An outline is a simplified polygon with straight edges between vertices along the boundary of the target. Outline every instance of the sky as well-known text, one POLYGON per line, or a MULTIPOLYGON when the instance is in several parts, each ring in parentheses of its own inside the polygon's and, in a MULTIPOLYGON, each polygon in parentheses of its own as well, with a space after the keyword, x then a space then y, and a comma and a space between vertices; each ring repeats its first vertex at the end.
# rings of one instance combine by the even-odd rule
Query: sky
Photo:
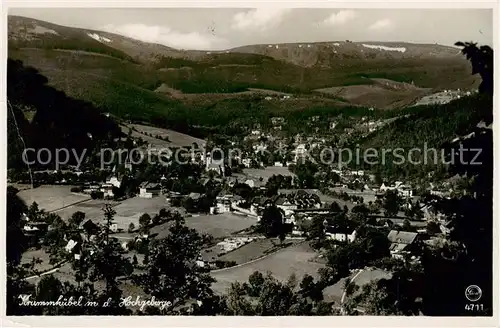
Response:
POLYGON ((112 32, 144 41, 157 43, 179 49, 222 50, 244 45, 301 42, 340 41, 344 40, 359 41, 388 41, 452 45, 457 41, 472 41, 493 46, 493 15, 491 9, 350 9, 328 8, 300 9, 263 7, 250 9, 240 8, 145 8, 136 9, 72 8, 9 8, 9 15, 19 15, 38 19, 61 25, 112 32))

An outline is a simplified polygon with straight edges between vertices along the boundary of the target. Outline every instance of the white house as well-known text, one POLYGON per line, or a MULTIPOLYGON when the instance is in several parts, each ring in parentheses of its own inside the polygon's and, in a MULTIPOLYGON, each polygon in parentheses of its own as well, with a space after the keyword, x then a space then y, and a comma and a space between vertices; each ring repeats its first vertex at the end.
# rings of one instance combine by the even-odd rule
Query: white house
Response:
POLYGON ((390 186, 386 186, 383 182, 379 189, 382 193, 383 192, 391 190, 395 190, 399 193, 398 194, 404 197, 412 197, 413 195, 413 191, 411 187, 407 185, 405 185, 401 182, 400 181, 396 181, 394 185, 390 186))
POLYGON ((66 252, 68 252, 68 253, 72 251, 74 247, 78 244, 77 242, 71 239, 71 241, 70 239, 65 247, 66 252))
POLYGON ((232 195, 228 194, 224 195, 220 195, 216 197, 216 204, 215 211, 218 213, 223 213, 230 212, 231 210, 231 205, 232 195))
POLYGON ((291 202, 286 198, 285 197, 281 197, 276 201, 275 205, 284 212, 285 216, 287 216, 293 214, 296 209, 297 211, 297 204, 295 204, 291 202))
POLYGON ((244 183, 253 188, 256 186, 254 185, 256 185, 254 180, 252 179, 247 179, 244 183))
POLYGON ((354 170, 349 173, 352 175, 358 176, 362 176, 364 175, 364 171, 362 170, 354 170))
POLYGON ((267 149, 267 145, 266 145, 262 143, 258 145, 254 145, 253 148, 254 149, 254 153, 265 152, 267 149))
POLYGON ((248 168, 251 166, 251 159, 249 158, 243 158, 241 161, 244 166, 248 168))
POLYGON ((115 187, 120 188, 121 184, 121 182, 117 177, 113 175, 114 176, 112 176, 106 180, 106 184, 110 184, 114 186, 115 187))
POLYGON ((303 158, 307 151, 306 146, 305 144, 299 144, 296 148, 294 152, 295 153, 295 157, 294 159, 296 163, 300 158, 303 158))
POLYGON ((139 189, 139 197, 144 198, 154 198, 152 197, 157 196, 160 194, 161 190, 160 184, 157 183, 145 182, 143 183, 142 183, 139 189))
POLYGON ((391 230, 388 235, 388 240, 391 242, 390 251, 392 257, 402 259, 406 255, 410 254, 412 249, 416 242, 418 238, 418 234, 414 232, 401 231, 391 230))
POLYGON ((403 185, 398 188, 398 192, 401 196, 409 198, 409 197, 413 197, 413 191, 409 186, 403 185))
POLYGON ((259 136, 261 134, 260 130, 252 130, 251 133, 252 135, 259 136))
POLYGON ((103 192, 103 196, 106 197, 114 197, 113 188, 114 187, 112 184, 108 183, 105 183, 101 185, 100 191, 103 192))
POLYGON ((325 233, 328 239, 332 240, 336 240, 342 242, 352 243, 356 238, 356 230, 354 229, 344 229, 333 227, 327 227, 325 233))
POLYGON ((111 231, 116 233, 117 231, 118 233, 118 227, 117 223, 113 223, 112 225, 111 223, 110 229, 111 231))

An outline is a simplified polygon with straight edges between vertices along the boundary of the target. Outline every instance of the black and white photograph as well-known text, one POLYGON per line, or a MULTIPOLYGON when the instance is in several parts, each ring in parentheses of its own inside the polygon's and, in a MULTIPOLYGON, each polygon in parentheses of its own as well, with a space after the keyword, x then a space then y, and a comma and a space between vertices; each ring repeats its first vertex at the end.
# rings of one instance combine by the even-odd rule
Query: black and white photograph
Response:
MULTIPOLYGON (((292 7, 250 3, 245 7, 221 7, 79 8, 9 6, 4 15, 6 56, 5 141, 6 196, 5 253, 5 315, 10 316, 322 316, 490 317, 496 316, 494 260, 493 179, 493 130, 495 7, 434 8, 292 7)), ((68 326, 78 321, 69 317, 68 326)))

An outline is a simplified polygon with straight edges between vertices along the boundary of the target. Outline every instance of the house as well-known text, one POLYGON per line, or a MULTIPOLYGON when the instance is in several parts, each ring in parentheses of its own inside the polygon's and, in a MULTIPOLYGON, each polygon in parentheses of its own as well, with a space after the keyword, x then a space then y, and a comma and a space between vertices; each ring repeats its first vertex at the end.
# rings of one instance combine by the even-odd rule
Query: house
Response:
MULTIPOLYGON (((271 122, 274 126, 275 125, 283 124, 285 121, 286 120, 282 117, 273 117, 271 118, 271 122)), ((283 99, 287 99, 291 97, 289 95, 288 98, 283 97, 283 99)))
POLYGON ((196 202, 200 200, 201 196, 201 195, 202 194, 193 192, 191 193, 187 196, 187 197, 191 199, 196 202))
POLYGON ((352 170, 354 171, 350 171, 350 175, 361 176, 365 175, 364 174, 364 171, 362 170, 352 170))
POLYGON ((65 247, 66 252, 71 253, 72 253, 75 248, 78 244, 79 243, 75 241, 71 239, 71 241, 70 239, 65 247))
POLYGON ((392 230, 388 233, 388 238, 391 244, 389 249, 392 257, 402 259, 406 255, 410 254, 413 249, 417 243, 418 239, 418 233, 412 232, 392 230))
POLYGON ((172 203, 176 203, 176 201, 181 201, 183 197, 180 193, 176 192, 169 192, 167 196, 166 197, 166 203, 170 205, 172 205, 172 203))
POLYGON ((85 193, 89 194, 95 191, 99 191, 101 188, 101 186, 97 184, 93 184, 88 183, 84 184, 84 189, 82 191, 85 193))
POLYGON ((396 189, 396 187, 395 186, 391 186, 387 185, 384 183, 383 182, 379 189, 382 192, 391 191, 396 189))
POLYGON ((440 225, 439 227, 443 235, 449 235, 454 228, 451 220, 442 220, 440 221, 440 225))
POLYGON ((244 166, 248 168, 251 166, 251 159, 249 158, 243 158, 241 161, 244 166))
POLYGON ((294 202, 283 196, 281 196, 276 200, 275 204, 279 209, 283 210, 284 214, 287 215, 293 214, 295 212, 293 211, 297 209, 297 204, 294 202))
POLYGON ((117 223, 112 223, 110 226, 110 231, 114 232, 114 233, 118 232, 119 228, 118 230, 118 226, 117 223))
POLYGON ((257 145, 253 145, 254 153, 262 153, 266 151, 267 149, 267 145, 263 143, 261 143, 257 145))
POLYGON ((106 180, 106 184, 110 184, 115 187, 118 188, 120 188, 121 184, 121 181, 114 175, 113 175, 106 180))
POLYGON ((396 190, 400 196, 404 197, 409 198, 413 196, 413 191, 411 187, 402 183, 403 182, 397 181, 396 181, 393 185, 389 186, 384 183, 383 182, 379 189, 382 192, 384 192, 392 190, 396 190))
POLYGON ((27 240, 28 244, 28 245, 32 246, 36 245, 41 241, 42 241, 49 228, 47 223, 45 222, 28 222, 24 225, 23 229, 23 233, 27 240))
POLYGON ((295 163, 297 163, 299 159, 303 158, 305 155, 307 151, 306 146, 305 144, 299 144, 294 151, 295 156, 294 159, 295 163))
POLYGON ((103 196, 106 198, 110 198, 114 197, 113 188, 115 187, 111 184, 105 183, 103 183, 100 188, 100 191, 103 192, 103 196))
POLYGON ((250 208, 251 213, 257 216, 258 215, 263 211, 263 209, 267 207, 272 205, 272 202, 270 198, 266 197, 255 197, 252 201, 250 208))
POLYGON ((356 230, 348 227, 344 228, 332 226, 327 226, 325 229, 325 233, 327 238, 331 240, 334 240, 342 242, 352 243, 356 238, 356 230))
POLYGON ((216 197, 216 203, 215 212, 218 213, 223 213, 230 212, 231 210, 232 199, 233 195, 227 194, 223 195, 220 195, 216 197))
POLYGON ((397 188, 398 192, 402 197, 409 198, 413 197, 413 191, 410 186, 404 185, 402 185, 397 188))
POLYGON ((427 189, 431 195, 437 196, 440 197, 448 197, 451 195, 452 191, 452 189, 451 188, 447 190, 446 189, 444 186, 436 186, 435 184, 431 183, 430 184, 428 189, 427 187, 427 189))
POLYGON ((206 170, 207 172, 211 171, 215 171, 216 172, 222 176, 224 176, 225 171, 224 160, 225 159, 221 159, 217 160, 213 159, 209 156, 207 156, 206 159, 206 170))
POLYGON ((99 229, 97 225, 90 219, 86 219, 80 224, 79 228, 85 232, 90 236, 91 235, 93 235, 99 231, 99 229))
POLYGON ((251 179, 246 179, 244 183, 253 188, 259 188, 264 187, 266 183, 262 180, 262 181, 257 179, 253 179, 249 178, 251 179))
POLYGON ((159 195, 161 192, 161 187, 159 183, 145 182, 144 182, 140 185, 139 192, 139 197, 144 198, 152 198, 159 195))

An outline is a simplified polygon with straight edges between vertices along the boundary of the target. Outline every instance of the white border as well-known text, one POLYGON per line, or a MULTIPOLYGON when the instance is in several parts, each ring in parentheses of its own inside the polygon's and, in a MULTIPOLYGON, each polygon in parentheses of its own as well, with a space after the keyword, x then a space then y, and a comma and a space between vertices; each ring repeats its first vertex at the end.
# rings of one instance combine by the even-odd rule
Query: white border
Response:
MULTIPOLYGON (((95 316, 77 317, 50 317, 46 316, 14 317, 6 317, 4 306, 1 313, 1 326, 10 327, 82 327, 86 326, 101 327, 117 326, 128 327, 163 327, 167 325, 175 327, 253 327, 257 326, 300 327, 388 327, 395 326, 418 327, 436 326, 449 327, 499 327, 499 299, 498 292, 493 294, 494 316, 490 318, 456 317, 351 317, 342 316, 322 317, 233 317, 150 317, 131 316, 123 317, 116 316, 112 317, 95 316)), ((500 55, 498 51, 500 28, 498 21, 500 17, 499 2, 494 0, 470 2, 450 0, 436 2, 432 0, 412 1, 393 0, 385 1, 372 0, 343 2, 334 0, 326 1, 275 1, 271 3, 263 1, 248 1, 244 2, 232 1, 191 1, 187 2, 173 1, 121 1, 117 0, 63 1, 2 1, 2 20, 1 29, 3 37, 1 41, 3 60, 1 64, 2 84, 0 100, 4 115, 6 115, 6 101, 7 17, 8 7, 35 7, 43 8, 66 7, 137 8, 174 7, 193 8, 197 7, 212 8, 247 8, 264 7, 313 8, 427 8, 431 9, 474 8, 493 8, 493 47, 495 51, 495 86, 494 109, 495 116, 499 109, 500 84, 498 78, 500 74, 500 55)), ((494 176, 494 240, 493 259, 494 273, 493 290, 500 290, 498 263, 500 242, 498 233, 499 193, 500 172, 495 165, 494 176)), ((0 226, 1 236, 5 236, 5 223, 6 204, 6 143, 2 142, 2 148, 0 164, 1 175, 0 182, 0 212, 3 220, 0 226)), ((5 238, 1 238, 0 250, 1 260, 1 270, 0 303, 5 305, 5 238)), ((0 140, 5 140, 6 130, 6 118, 0 120, 0 129, 3 134, 0 140)), ((495 147, 494 158, 496 164, 500 156, 500 147, 495 147)), ((494 133, 494 145, 500 144, 500 136, 494 133)), ((496 132, 499 124, 495 119, 493 126, 496 132)))

